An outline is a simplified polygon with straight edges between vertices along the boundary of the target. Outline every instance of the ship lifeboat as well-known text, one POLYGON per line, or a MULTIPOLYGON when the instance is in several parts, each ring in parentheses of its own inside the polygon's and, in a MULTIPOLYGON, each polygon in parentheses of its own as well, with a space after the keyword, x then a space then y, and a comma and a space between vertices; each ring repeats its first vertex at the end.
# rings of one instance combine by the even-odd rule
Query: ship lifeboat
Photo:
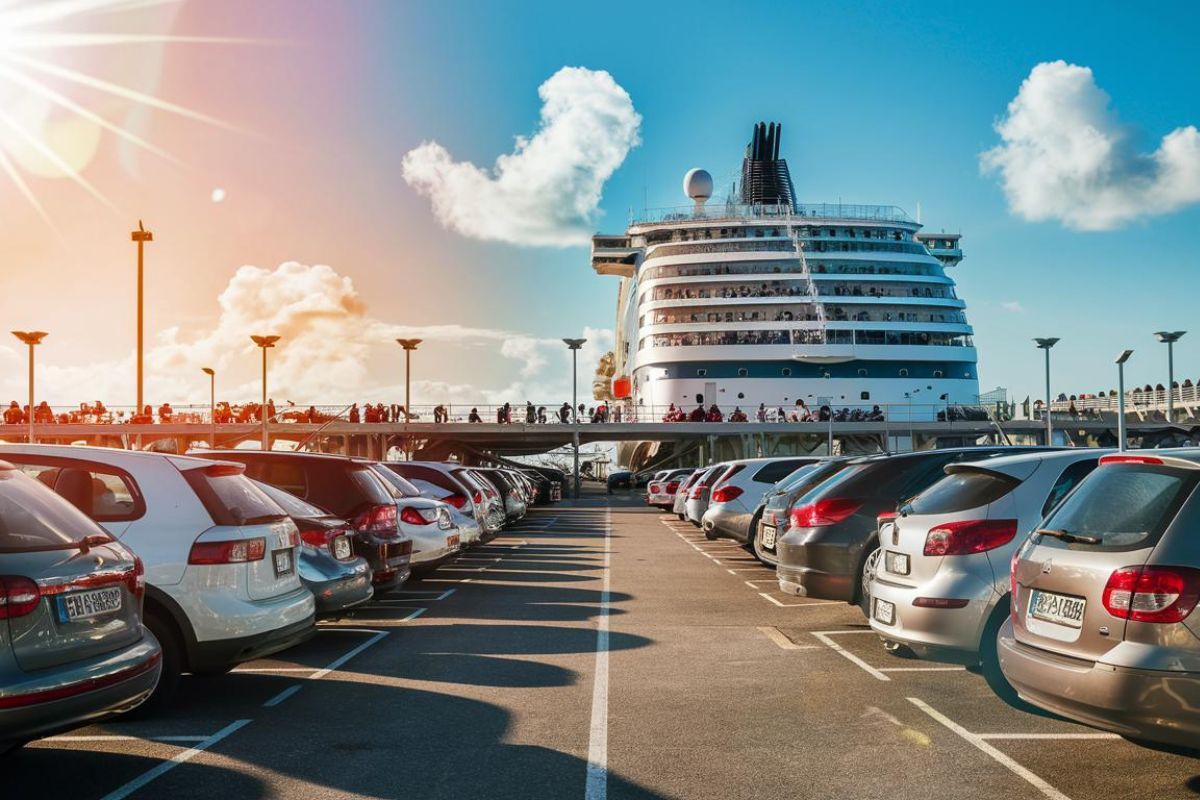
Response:
POLYGON ((613 379, 613 396, 617 399, 625 399, 631 397, 632 393, 632 384, 629 376, 619 376, 613 379))

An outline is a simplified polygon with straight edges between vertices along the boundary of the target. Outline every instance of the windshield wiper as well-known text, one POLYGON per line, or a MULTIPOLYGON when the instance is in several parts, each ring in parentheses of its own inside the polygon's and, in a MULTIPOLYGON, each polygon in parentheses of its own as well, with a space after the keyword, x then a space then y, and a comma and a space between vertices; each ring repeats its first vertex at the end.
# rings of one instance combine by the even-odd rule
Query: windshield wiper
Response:
POLYGON ((1080 543, 1098 545, 1102 543, 1102 539, 1097 537, 1071 533, 1062 529, 1038 529, 1034 532, 1039 535, 1050 536, 1071 543, 1080 543))

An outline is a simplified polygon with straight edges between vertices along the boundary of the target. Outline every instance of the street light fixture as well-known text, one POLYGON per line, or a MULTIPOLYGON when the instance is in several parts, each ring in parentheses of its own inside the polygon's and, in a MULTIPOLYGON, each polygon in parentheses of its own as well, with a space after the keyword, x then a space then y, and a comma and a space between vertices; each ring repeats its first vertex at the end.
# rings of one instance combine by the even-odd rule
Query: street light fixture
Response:
POLYGON ((1034 338, 1037 347, 1045 351, 1045 390, 1046 394, 1045 417, 1046 436, 1045 444, 1048 446, 1052 444, 1051 394, 1050 373, 1050 349, 1061 339, 1056 338, 1034 338))
POLYGON ((1167 414, 1169 422, 1174 423, 1174 407, 1173 388, 1174 384, 1173 373, 1173 346, 1187 331, 1161 331, 1154 334, 1158 341, 1168 345, 1168 373, 1167 396, 1167 414))
POLYGON ((143 284, 144 248, 145 243, 153 240, 152 232, 145 230, 143 223, 139 220, 137 230, 131 232, 131 240, 137 243, 137 318, 136 347, 137 351, 136 360, 136 397, 137 407, 135 415, 141 415, 144 409, 143 382, 143 358, 144 348, 143 344, 144 298, 143 284))
POLYGON ((1127 349, 1118 356, 1115 362, 1118 366, 1118 450, 1124 452, 1127 448, 1125 414, 1125 396, 1123 372, 1124 365, 1134 351, 1127 349))
POLYGON ((34 401, 34 348, 49 334, 39 331, 12 331, 13 335, 28 346, 29 355, 28 362, 28 443, 33 445, 34 441, 35 408, 34 401))
POLYGON ((565 338, 561 340, 567 345, 572 354, 573 369, 572 374, 572 407, 574 458, 574 498, 578 501, 580 492, 580 477, 579 450, 580 446, 577 394, 577 360, 578 352, 587 341, 583 338, 565 338))
POLYGON ((409 339, 397 338, 397 343, 401 345, 405 352, 405 422, 411 421, 410 388, 410 380, 411 372, 410 367, 411 353, 417 349, 418 345, 422 343, 423 339, 409 339))
POLYGON ((262 421, 262 449, 265 451, 270 449, 268 430, 267 397, 267 349, 274 347, 281 337, 274 335, 251 335, 251 339, 262 351, 262 400, 260 410, 260 417, 262 421))
POLYGON ((211 427, 210 448, 216 449, 216 426, 217 424, 215 416, 215 372, 212 368, 206 367, 202 367, 202 372, 206 374, 210 377, 210 423, 211 427))

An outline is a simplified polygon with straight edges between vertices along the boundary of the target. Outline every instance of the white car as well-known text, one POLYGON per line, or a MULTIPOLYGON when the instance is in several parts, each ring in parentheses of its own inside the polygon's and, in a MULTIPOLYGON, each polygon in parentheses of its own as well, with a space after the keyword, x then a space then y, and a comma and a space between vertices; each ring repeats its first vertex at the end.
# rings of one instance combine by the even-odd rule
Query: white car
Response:
POLYGON ((683 469, 666 470, 659 473, 650 481, 647 487, 647 504, 670 511, 674 503, 675 496, 682 482, 696 470, 692 468, 681 468, 683 469))
MULTIPOLYGON (((380 462, 372 462, 370 466, 393 496, 397 509, 397 522, 402 535, 412 539, 411 569, 417 574, 428 574, 458 554, 463 546, 462 533, 455 523, 451 512, 455 511, 454 507, 446 503, 421 496, 419 490, 404 478, 380 462)), ((479 528, 473 521, 475 535, 478 539, 479 528)))
POLYGON ((691 487, 707 472, 708 468, 701 467, 682 480, 674 497, 670 510, 677 516, 680 521, 686 521, 686 502, 690 494, 691 487))
POLYGON ((489 537, 499 531, 504 521, 504 516, 496 495, 488 496, 487 487, 481 486, 463 465, 435 462, 385 462, 383 466, 407 479, 424 496, 447 503, 463 514, 474 517, 481 528, 483 537, 489 537))
POLYGON ((728 463, 721 463, 704 470, 700 478, 691 484, 685 503, 685 518, 697 527, 701 527, 701 521, 709 503, 712 490, 719 486, 721 480, 730 467, 728 463))
POLYGON ((708 539, 728 538, 748 545, 757 531, 758 519, 764 496, 782 479, 801 467, 819 462, 820 457, 768 457, 730 461, 730 468, 721 479, 719 487, 711 492, 709 504, 701 519, 701 525, 708 539))
POLYGON ((981 664, 987 681, 1006 696, 1015 697, 1000 674, 996 653, 997 630, 1009 614, 1010 558, 1044 516, 1097 466, 1099 458, 1111 450, 1073 449, 1058 451, 1041 451, 945 466, 946 476, 901 507, 898 517, 881 516, 879 534, 880 553, 870 585, 871 625, 891 651, 958 663, 981 664))
POLYGON ((297 567, 299 532, 290 518, 243 474, 244 465, 182 456, 104 448, 49 445, 3 445, 0 456, 57 491, 140 557, 145 566, 144 623, 163 646, 163 670, 153 701, 161 703, 175 691, 182 673, 219 674, 238 664, 283 650, 309 637, 314 631, 315 600, 299 579, 297 567))

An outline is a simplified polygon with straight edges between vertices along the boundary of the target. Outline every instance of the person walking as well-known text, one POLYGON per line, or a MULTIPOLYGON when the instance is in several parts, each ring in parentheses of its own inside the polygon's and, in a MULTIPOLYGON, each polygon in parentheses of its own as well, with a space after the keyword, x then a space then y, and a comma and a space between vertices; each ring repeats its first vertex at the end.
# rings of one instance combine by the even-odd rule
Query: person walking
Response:
POLYGON ((478 412, 477 408, 473 407, 470 412, 468 419, 469 423, 481 423, 482 419, 478 412))

